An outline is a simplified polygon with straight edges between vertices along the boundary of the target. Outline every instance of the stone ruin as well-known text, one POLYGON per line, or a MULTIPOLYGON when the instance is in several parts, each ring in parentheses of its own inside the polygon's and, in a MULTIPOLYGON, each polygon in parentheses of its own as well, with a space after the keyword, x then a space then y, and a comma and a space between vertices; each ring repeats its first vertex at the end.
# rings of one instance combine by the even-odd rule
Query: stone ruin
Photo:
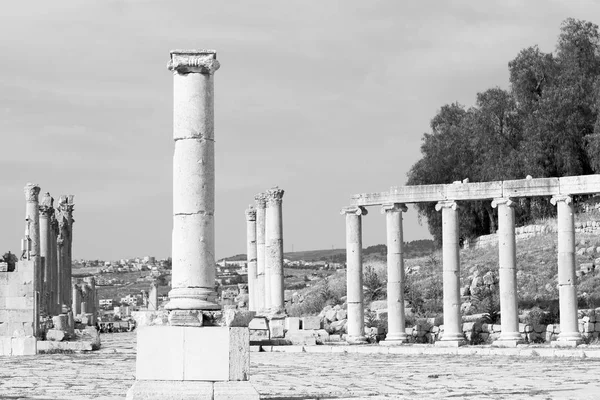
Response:
MULTIPOLYGON (((25 219, 25 236, 22 241, 22 254, 13 271, 6 268, 0 269, 0 355, 33 355, 56 345, 43 340, 58 341, 76 338, 73 297, 71 282, 72 258, 74 195, 59 196, 58 207, 54 208, 54 199, 47 192, 39 199, 40 186, 29 183, 25 187, 26 210, 25 219)), ((93 337, 92 341, 98 346, 97 335, 90 331, 79 337, 93 337)), ((85 350, 91 346, 82 346, 85 350)))

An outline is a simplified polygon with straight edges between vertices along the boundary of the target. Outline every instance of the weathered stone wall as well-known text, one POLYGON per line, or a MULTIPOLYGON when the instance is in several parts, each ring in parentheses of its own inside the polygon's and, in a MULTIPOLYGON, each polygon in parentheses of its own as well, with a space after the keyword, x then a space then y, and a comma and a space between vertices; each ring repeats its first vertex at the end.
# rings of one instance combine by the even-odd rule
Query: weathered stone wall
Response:
POLYGON ((0 315, 0 355, 31 355, 36 354, 36 340, 34 336, 35 310, 34 293, 34 260, 23 260, 18 262, 14 271, 10 272, 0 272, 0 315))

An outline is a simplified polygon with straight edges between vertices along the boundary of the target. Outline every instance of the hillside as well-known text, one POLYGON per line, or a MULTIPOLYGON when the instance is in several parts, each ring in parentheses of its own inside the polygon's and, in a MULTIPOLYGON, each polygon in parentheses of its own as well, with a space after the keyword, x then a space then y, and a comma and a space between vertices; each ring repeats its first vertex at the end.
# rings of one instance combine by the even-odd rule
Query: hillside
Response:
MULTIPOLYGON (((284 253, 284 258, 293 261, 317 261, 340 262, 345 262, 346 253, 346 249, 326 249, 324 250, 315 250, 291 252, 284 253)), ((405 257, 408 258, 420 257, 431 253, 435 248, 434 240, 417 240, 410 242, 405 242, 404 247, 405 257)), ((374 254, 385 257, 387 249, 385 244, 380 244, 363 249, 363 253, 364 257, 374 254)), ((223 260, 230 261, 243 261, 247 259, 246 253, 228 257, 223 260)))

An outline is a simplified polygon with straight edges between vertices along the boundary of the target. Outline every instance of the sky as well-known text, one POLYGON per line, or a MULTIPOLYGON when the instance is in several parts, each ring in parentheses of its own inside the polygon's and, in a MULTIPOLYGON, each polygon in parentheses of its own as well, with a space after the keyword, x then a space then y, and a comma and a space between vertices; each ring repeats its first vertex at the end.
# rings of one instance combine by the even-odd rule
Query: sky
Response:
MULTIPOLYGON (((172 222, 172 75, 166 67, 171 49, 215 48, 221 67, 215 74, 216 205, 216 257, 220 258, 246 252, 245 210, 256 194, 276 185, 285 190, 283 201, 284 251, 345 248, 345 221, 338 211, 349 204, 352 194, 383 191, 405 184, 410 167, 420 158, 420 143, 431 119, 442 106, 456 101, 467 106, 474 105, 477 93, 496 86, 509 89, 507 64, 523 49, 537 44, 544 52, 554 51, 561 22, 569 17, 600 23, 600 1, 422 1, 418 2, 346 0, 258 1, 75 0, 22 0, 3 7, 0 16, 0 174, 0 251, 18 252, 24 231, 25 205, 23 186, 32 181, 57 199, 62 194, 75 194, 73 258, 110 260, 148 255, 163 258, 170 255, 172 222)), ((371 208, 363 221, 363 246, 385 243, 385 220, 378 208, 371 208)), ((404 221, 404 241, 430 238, 425 221, 419 222, 415 208, 410 207, 404 221)))

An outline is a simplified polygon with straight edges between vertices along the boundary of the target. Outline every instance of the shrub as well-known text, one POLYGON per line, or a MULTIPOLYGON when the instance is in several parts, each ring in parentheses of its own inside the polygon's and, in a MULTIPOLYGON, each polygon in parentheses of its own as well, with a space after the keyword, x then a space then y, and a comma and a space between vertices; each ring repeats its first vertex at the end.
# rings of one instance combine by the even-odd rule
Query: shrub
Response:
POLYGON ((364 298, 365 302, 371 303, 371 301, 378 300, 386 298, 387 291, 385 279, 371 266, 366 266, 363 276, 363 287, 365 287, 364 298))

